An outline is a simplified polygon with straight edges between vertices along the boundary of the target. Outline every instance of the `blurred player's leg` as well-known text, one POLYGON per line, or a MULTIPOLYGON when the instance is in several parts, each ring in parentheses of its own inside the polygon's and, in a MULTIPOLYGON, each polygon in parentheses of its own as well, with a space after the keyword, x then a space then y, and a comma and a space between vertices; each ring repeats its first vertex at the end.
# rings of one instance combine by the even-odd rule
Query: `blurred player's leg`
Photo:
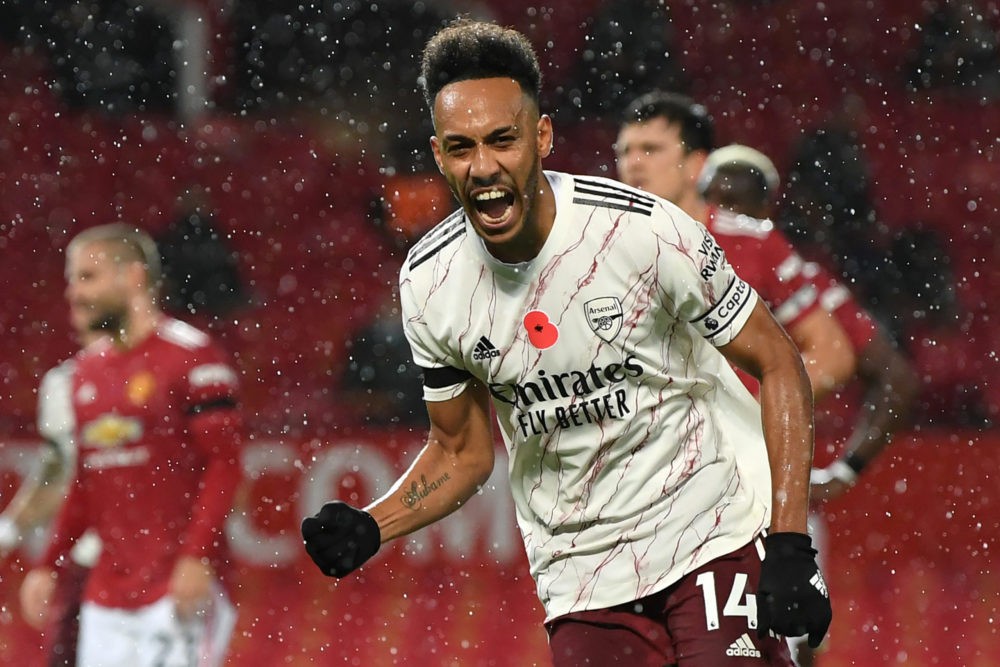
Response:
POLYGON ((178 619, 173 602, 168 596, 150 605, 134 610, 109 609, 88 603, 84 603, 81 617, 81 641, 79 647, 79 667, 221 667, 236 619, 235 608, 221 592, 207 609, 188 619, 178 619))
POLYGON ((75 667, 77 663, 77 648, 81 599, 84 586, 90 569, 72 562, 59 574, 52 602, 52 619, 45 631, 45 653, 48 657, 47 667, 75 667))
POLYGON ((133 638, 135 622, 133 612, 102 607, 85 601, 81 606, 80 619, 80 638, 77 651, 78 667, 111 667, 128 664, 139 665, 136 654, 136 646, 133 638))
POLYGON ((211 608, 206 612, 202 626, 200 630, 201 636, 198 667, 221 667, 224 663, 229 642, 236 623, 237 615, 235 608, 228 598, 222 593, 221 589, 217 589, 213 598, 214 602, 211 608))

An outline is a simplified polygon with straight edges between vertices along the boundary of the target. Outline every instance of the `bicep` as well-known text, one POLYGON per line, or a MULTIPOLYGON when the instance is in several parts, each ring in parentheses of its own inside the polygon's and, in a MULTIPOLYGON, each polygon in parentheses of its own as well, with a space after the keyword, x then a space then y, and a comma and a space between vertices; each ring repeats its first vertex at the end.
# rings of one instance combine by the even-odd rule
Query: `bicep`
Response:
POLYGON ((794 344, 786 332, 776 320, 762 300, 757 300, 752 312, 739 332, 727 343, 718 348, 730 363, 749 373, 759 380, 767 371, 788 360, 789 355, 799 358, 794 344))
POLYGON ((493 449, 490 405, 488 393, 484 385, 477 380, 470 380, 464 391, 447 400, 426 402, 430 423, 429 443, 439 445, 446 454, 453 456, 472 455, 477 458, 487 458, 492 462, 493 449))

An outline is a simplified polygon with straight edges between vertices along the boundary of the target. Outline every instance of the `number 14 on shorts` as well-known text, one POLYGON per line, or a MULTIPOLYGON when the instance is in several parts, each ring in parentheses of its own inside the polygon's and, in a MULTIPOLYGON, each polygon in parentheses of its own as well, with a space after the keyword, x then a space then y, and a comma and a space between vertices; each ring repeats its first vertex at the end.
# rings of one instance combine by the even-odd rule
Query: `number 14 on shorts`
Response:
MULTIPOLYGON (((746 592, 748 576, 742 572, 734 575, 732 586, 726 597, 725 603, 721 610, 722 615, 734 617, 743 615, 747 620, 747 627, 754 630, 757 626, 757 603, 755 594, 746 592)), ((696 585, 702 590, 706 623, 707 630, 715 630, 720 628, 720 607, 714 572, 709 571, 700 573, 696 579, 696 585)))

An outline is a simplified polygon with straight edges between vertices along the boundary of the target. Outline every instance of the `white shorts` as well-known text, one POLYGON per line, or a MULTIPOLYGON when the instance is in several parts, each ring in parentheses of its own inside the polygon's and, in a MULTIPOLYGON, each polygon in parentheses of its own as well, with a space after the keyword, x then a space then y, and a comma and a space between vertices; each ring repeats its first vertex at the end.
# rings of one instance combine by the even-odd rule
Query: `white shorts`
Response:
POLYGON ((173 600, 168 596, 146 606, 135 609, 108 608, 86 601, 81 608, 77 667, 221 667, 236 620, 235 608, 221 590, 217 590, 209 609, 184 622, 177 617, 173 600))

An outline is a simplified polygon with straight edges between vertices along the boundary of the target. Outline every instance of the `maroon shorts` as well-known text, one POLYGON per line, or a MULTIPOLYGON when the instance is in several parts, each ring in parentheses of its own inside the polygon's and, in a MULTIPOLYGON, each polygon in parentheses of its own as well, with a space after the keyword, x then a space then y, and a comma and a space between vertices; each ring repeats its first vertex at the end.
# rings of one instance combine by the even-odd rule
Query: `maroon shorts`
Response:
POLYGON ((76 657, 81 599, 85 583, 90 570, 73 562, 59 570, 56 586, 51 604, 52 617, 44 633, 47 667, 73 667, 77 664, 76 657))
POLYGON ((546 624, 555 667, 626 665, 630 667, 729 667, 741 665, 756 667, 763 665, 792 667, 793 663, 785 640, 771 635, 758 640, 756 630, 756 593, 763 549, 759 539, 745 547, 712 561, 687 575, 667 589, 636 601, 605 609, 582 611, 559 617, 546 624))

